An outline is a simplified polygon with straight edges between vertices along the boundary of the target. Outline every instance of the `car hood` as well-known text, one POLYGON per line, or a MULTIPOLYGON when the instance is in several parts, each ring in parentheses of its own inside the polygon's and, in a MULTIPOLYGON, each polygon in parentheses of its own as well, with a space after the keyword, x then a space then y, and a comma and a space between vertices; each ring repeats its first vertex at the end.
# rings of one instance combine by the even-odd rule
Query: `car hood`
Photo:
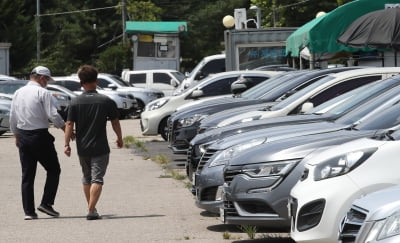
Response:
POLYGON ((397 185, 371 193, 359 199, 355 200, 353 205, 359 208, 366 210, 371 213, 367 219, 368 221, 375 220, 380 220, 392 215, 396 212, 400 210, 400 186, 397 185))
POLYGON ((158 89, 150 88, 133 87, 120 87, 117 89, 127 91, 144 92, 155 93, 162 93, 164 92, 158 89))
POLYGON ((182 105, 181 106, 177 108, 177 112, 185 112, 192 109, 196 109, 216 104, 223 103, 235 102, 237 100, 242 98, 235 98, 231 96, 233 95, 228 95, 226 96, 219 96, 209 97, 193 101, 189 103, 182 105))
POLYGON ((173 120, 185 118, 190 117, 196 114, 207 115, 214 114, 223 110, 234 108, 237 108, 245 106, 261 104, 262 106, 266 106, 265 105, 261 103, 264 101, 258 100, 253 100, 233 98, 229 101, 228 102, 229 99, 224 100, 220 102, 220 100, 216 101, 219 103, 214 102, 207 105, 201 105, 191 106, 184 110, 179 110, 175 112, 177 114, 173 114, 172 118, 173 120))
POLYGON ((240 144, 244 144, 256 139, 266 139, 266 143, 277 140, 307 135, 337 131, 348 126, 346 125, 329 122, 317 122, 306 124, 277 126, 263 129, 259 129, 241 134, 234 135, 218 140, 209 147, 209 149, 223 150, 235 145, 240 144))
POLYGON ((203 133, 197 134, 191 141, 192 144, 198 144, 205 143, 209 141, 218 139, 222 139, 229 136, 245 133, 251 131, 272 127, 285 125, 302 124, 318 122, 323 121, 333 120, 336 116, 330 114, 328 115, 305 114, 303 115, 298 115, 278 117, 271 118, 267 119, 257 120, 245 123, 231 125, 223 127, 207 130, 203 133))
POLYGON ((271 106, 277 103, 278 102, 267 102, 265 103, 257 104, 238 107, 237 108, 233 108, 218 112, 214 114, 207 117, 201 121, 201 126, 210 128, 211 127, 216 127, 217 124, 226 119, 236 115, 239 114, 243 113, 243 111, 260 111, 264 110, 267 106, 271 106))
POLYGON ((234 165, 253 164, 263 162, 288 160, 297 159, 302 159, 312 152, 318 149, 320 151, 336 145, 360 138, 365 137, 373 136, 376 131, 366 130, 368 131, 344 130, 339 131, 319 134, 308 135, 285 139, 273 141, 269 143, 268 142, 254 147, 250 149, 243 151, 229 160, 229 165, 234 165))

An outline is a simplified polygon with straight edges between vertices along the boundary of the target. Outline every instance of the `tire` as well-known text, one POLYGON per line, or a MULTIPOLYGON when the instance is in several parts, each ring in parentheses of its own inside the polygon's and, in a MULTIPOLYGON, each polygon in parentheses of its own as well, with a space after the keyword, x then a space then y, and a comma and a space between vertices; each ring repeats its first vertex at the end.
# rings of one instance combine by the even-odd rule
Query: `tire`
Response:
POLYGON ((143 101, 137 99, 137 103, 138 107, 137 111, 137 115, 140 117, 141 112, 143 112, 145 107, 145 103, 144 105, 143 101))
POLYGON ((5 131, 0 131, 0 136, 4 134, 5 133, 7 132, 5 131))
POLYGON ((168 130, 167 123, 168 117, 167 117, 163 119, 160 123, 158 130, 159 133, 165 141, 168 141, 168 130))

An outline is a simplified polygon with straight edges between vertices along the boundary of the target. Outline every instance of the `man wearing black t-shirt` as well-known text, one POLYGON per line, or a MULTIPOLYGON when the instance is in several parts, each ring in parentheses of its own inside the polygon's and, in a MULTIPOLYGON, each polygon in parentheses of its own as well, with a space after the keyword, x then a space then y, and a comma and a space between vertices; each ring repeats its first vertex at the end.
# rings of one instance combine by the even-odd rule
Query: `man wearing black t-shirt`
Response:
POLYGON ((88 209, 87 220, 93 220, 101 218, 97 212, 96 206, 102 190, 103 180, 109 160, 110 149, 108 143, 106 131, 106 126, 107 120, 111 121, 112 127, 117 136, 117 145, 120 149, 123 145, 121 128, 119 124, 117 107, 114 101, 104 95, 100 94, 96 91, 98 81, 97 78, 98 73, 97 69, 89 65, 82 65, 78 71, 78 75, 81 85, 85 91, 80 95, 72 100, 68 113, 67 121, 65 131, 65 147, 64 151, 67 156, 70 156, 71 152, 70 142, 74 126, 76 130, 76 139, 77 151, 82 169, 83 175, 82 181, 83 185, 83 189, 88 205, 88 209))

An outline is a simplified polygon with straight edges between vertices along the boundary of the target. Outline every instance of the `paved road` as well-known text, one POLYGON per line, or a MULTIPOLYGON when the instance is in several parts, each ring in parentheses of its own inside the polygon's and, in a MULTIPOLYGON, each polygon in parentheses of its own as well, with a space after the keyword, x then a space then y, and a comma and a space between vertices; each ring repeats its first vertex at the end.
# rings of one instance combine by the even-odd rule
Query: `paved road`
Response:
MULTIPOLYGON (((85 200, 81 187, 81 174, 75 150, 70 158, 66 157, 62 152, 63 146, 63 134, 61 130, 51 128, 51 132, 56 138, 56 148, 58 152, 62 170, 60 185, 55 205, 55 209, 61 212, 60 218, 52 218, 38 212, 40 219, 32 221, 24 221, 20 192, 20 182, 21 174, 18 153, 12 134, 8 133, 0 137, 0 217, 0 242, 31 242, 36 243, 47 242, 178 242, 182 241, 197 242, 259 242, 260 240, 247 240, 248 236, 235 226, 221 224, 217 216, 208 214, 195 206, 193 198, 183 182, 164 176, 166 172, 157 163, 146 159, 127 148, 117 149, 113 142, 116 139, 109 126, 109 138, 112 149, 109 168, 105 178, 103 193, 97 208, 103 219, 96 221, 87 221, 85 200), (228 241, 223 239, 224 231, 231 237, 228 241)), ((153 152, 169 153, 159 137, 141 137, 138 119, 121 121, 124 136, 131 136, 151 142, 146 143, 147 149, 153 152)), ((35 187, 36 204, 40 202, 45 175, 43 169, 39 165, 35 187)), ((286 238, 282 238, 281 234, 276 238, 265 239, 265 232, 260 232, 256 237, 263 237, 262 242, 293 242, 286 238)), ((180 165, 179 158, 172 157, 177 169, 180 165)))

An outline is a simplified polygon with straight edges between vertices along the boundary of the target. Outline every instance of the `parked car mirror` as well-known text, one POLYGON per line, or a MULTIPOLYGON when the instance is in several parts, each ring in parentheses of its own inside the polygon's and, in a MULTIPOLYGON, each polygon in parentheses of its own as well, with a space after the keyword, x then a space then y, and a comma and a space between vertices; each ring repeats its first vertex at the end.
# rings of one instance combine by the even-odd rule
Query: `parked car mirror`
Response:
POLYGON ((237 82, 235 82, 231 84, 231 93, 235 96, 241 93, 247 89, 247 85, 243 83, 237 82))
POLYGON ((301 108, 301 112, 300 110, 301 113, 305 113, 312 109, 313 107, 314 109, 314 106, 312 102, 307 102, 303 104, 301 108))
POLYGON ((200 80, 204 78, 205 76, 203 72, 201 71, 200 71, 196 74, 195 79, 196 80, 200 80))
POLYGON ((203 94, 204 94, 202 90, 199 90, 197 89, 193 91, 191 95, 192 98, 197 98, 203 96, 203 94))
POLYGON ((177 80, 173 79, 171 79, 170 82, 171 86, 175 87, 175 88, 179 86, 179 82, 177 80))
POLYGON ((118 87, 114 84, 108 84, 108 86, 106 87, 113 89, 111 90, 116 90, 118 87))

